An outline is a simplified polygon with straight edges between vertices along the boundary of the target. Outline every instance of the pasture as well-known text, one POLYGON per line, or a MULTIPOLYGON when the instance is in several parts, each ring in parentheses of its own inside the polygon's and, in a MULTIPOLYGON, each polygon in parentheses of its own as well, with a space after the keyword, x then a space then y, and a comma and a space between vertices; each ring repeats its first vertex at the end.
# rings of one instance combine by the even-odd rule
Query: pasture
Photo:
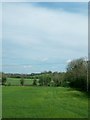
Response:
MULTIPOLYGON (((8 85, 9 84, 13 86, 17 86, 20 85, 20 78, 7 78, 7 80, 6 84, 8 85)), ((24 85, 32 85, 33 81, 33 79, 26 79, 28 78, 24 79, 24 85)))
POLYGON ((87 118, 88 116, 88 100, 87 95, 79 91, 74 90, 70 88, 58 87, 42 87, 36 86, 38 87, 30 86, 3 86, 2 92, 3 90, 3 95, 2 114, 3 118, 87 118))

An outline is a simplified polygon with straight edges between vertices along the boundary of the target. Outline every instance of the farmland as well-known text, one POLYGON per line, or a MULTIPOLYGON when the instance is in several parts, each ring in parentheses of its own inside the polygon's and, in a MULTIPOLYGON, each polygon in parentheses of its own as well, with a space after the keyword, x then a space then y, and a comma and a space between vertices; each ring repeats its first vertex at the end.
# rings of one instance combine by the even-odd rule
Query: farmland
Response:
POLYGON ((3 103, 2 108, 3 115, 2 113, 3 118, 87 118, 88 116, 88 100, 87 95, 79 91, 71 89, 72 88, 56 87, 52 87, 30 86, 3 86, 3 90, 2 88, 3 94, 3 103))
POLYGON ((86 61, 83 59, 76 59, 78 60, 74 60, 68 64, 68 68, 66 72, 58 72, 47 71, 39 73, 24 74, 16 73, 15 74, 11 73, 2 73, 2 83, 3 87, 2 92, 3 92, 2 96, 3 100, 2 109, 2 114, 3 118, 88 118, 88 101, 87 90, 89 90, 90 83, 89 81, 87 86, 87 61, 86 61))
MULTIPOLYGON (((13 86, 17 86, 20 85, 20 78, 7 78, 7 80, 6 84, 9 85, 9 84, 13 86)), ((33 79, 27 79, 26 77, 25 82, 24 84, 27 85, 32 85, 33 81, 33 79)))

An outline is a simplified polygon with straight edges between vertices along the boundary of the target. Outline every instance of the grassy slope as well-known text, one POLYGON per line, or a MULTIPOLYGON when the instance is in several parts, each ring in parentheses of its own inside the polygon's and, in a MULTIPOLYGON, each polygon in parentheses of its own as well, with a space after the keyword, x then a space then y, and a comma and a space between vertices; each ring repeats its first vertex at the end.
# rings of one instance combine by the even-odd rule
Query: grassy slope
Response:
POLYGON ((83 118, 87 117, 88 101, 87 97, 82 93, 78 91, 72 90, 68 88, 57 87, 37 87, 15 86, 11 87, 11 86, 9 87, 3 87, 3 117, 20 118, 20 117, 23 118, 39 118, 43 117, 48 118, 83 118))

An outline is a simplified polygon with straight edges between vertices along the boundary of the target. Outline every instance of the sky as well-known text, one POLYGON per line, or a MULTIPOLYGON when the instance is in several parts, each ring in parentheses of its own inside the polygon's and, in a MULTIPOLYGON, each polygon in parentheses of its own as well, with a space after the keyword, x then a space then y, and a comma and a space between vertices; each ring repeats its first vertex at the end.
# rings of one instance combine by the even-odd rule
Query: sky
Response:
POLYGON ((88 53, 88 3, 79 2, 77 3, 63 3, 57 2, 53 3, 46 2, 30 3, 24 2, 26 3, 18 2, 20 3, 15 2, 13 3, 9 2, 11 3, 3 3, 2 6, 2 14, 3 12, 2 19, 2 65, 3 65, 2 69, 4 72, 17 73, 30 73, 48 71, 66 71, 67 64, 72 60, 75 59, 83 57, 87 57, 88 53))
POLYGON ((0 0, 3 2, 89 2, 89 0, 0 0))

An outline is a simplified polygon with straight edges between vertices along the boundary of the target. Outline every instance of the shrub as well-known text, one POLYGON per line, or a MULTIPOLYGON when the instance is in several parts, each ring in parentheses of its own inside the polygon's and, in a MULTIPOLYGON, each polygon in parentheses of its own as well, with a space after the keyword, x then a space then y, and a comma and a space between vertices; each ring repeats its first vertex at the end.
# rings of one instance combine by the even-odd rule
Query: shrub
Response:
POLYGON ((25 85, 24 84, 24 78, 22 77, 20 81, 21 86, 25 85))
POLYGON ((37 86, 37 80, 35 78, 33 81, 33 86, 37 86))
POLYGON ((5 85, 7 80, 6 76, 3 72, 2 74, 2 85, 5 85))

